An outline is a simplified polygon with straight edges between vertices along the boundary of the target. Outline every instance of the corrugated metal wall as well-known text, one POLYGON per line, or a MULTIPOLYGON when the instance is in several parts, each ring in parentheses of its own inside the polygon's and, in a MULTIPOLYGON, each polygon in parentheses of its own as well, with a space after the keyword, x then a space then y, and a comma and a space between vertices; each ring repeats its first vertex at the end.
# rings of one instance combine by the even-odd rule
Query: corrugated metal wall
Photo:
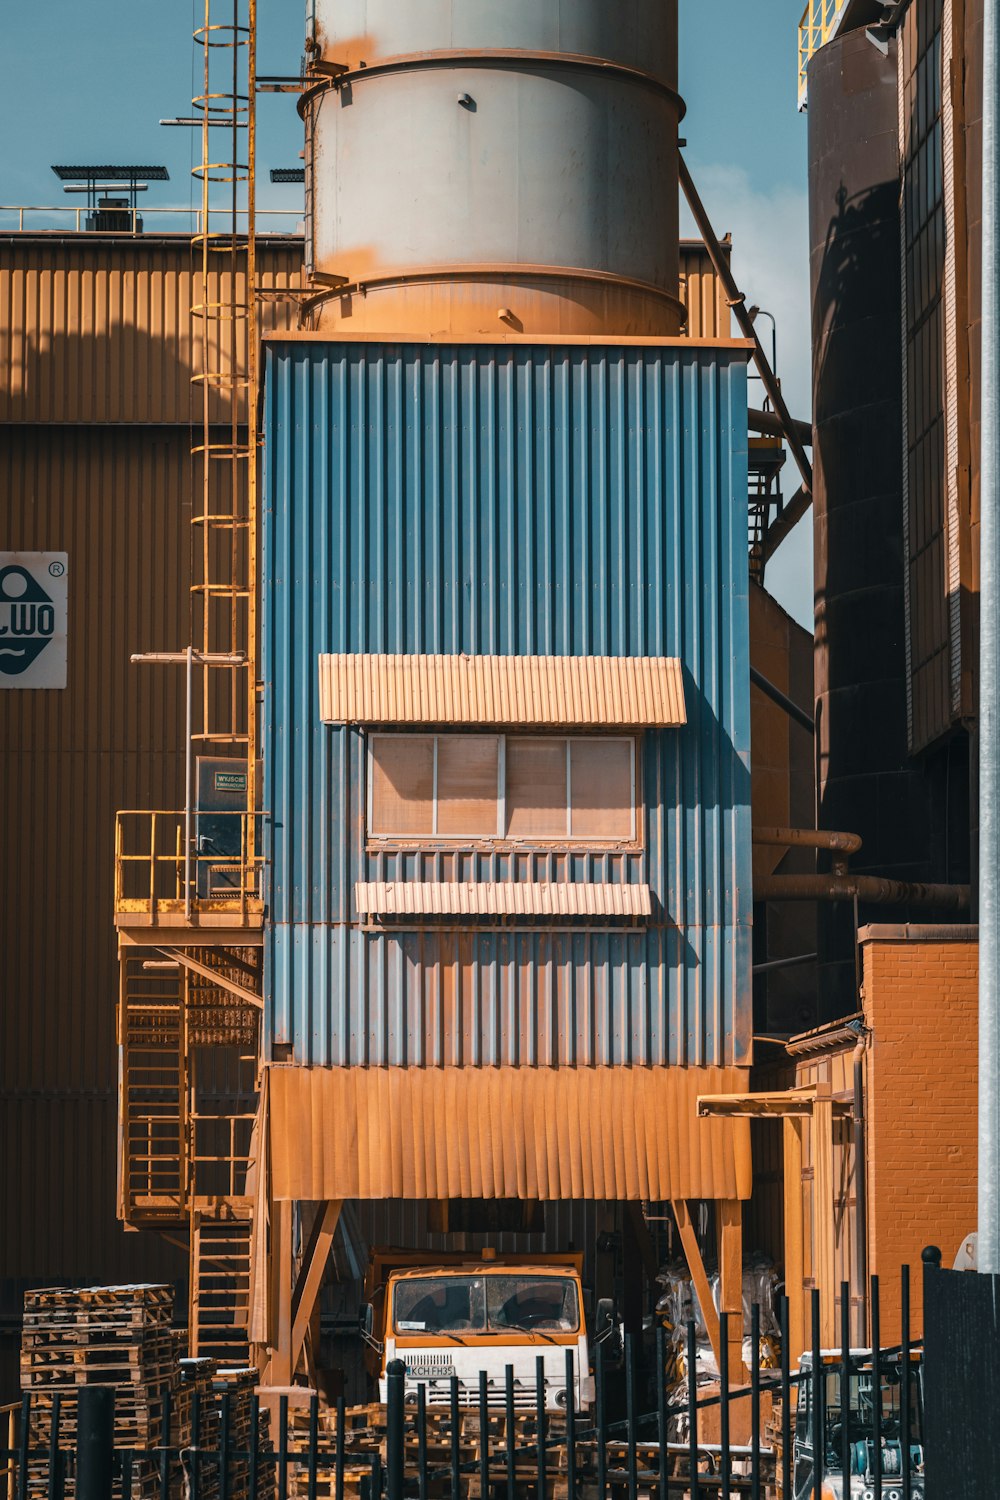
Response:
MULTIPOLYGON (((190 309, 201 296, 198 279, 200 260, 186 236, 113 240, 86 235, 67 237, 16 235, 0 239, 0 422, 22 422, 186 424, 194 415, 201 422, 201 395, 191 384, 192 369, 200 367, 201 324, 190 309)), ((303 283, 302 240, 284 239, 258 245, 258 282, 265 287, 296 287, 303 283)), ((264 299, 260 322, 264 332, 294 327, 297 304, 264 299)), ((228 272, 228 260, 220 256, 209 287, 209 300, 223 301, 231 294, 218 283, 228 272)), ((228 421, 227 395, 214 391, 212 420, 228 421)), ((225 372, 232 357, 232 350, 212 351, 212 367, 225 372)), ((240 320, 237 356, 240 368, 246 367, 245 322, 240 320)), ((237 275, 236 300, 243 298, 245 276, 237 275)))
MULTIPOLYGON (((0 1015, 0 1135, 5 1151, 0 1187, 0 1389, 5 1397, 17 1389, 15 1325, 24 1285, 186 1277, 186 1256, 155 1234, 126 1234, 116 1219, 117 1059, 115 1025, 118 974, 112 909, 114 818, 119 807, 176 807, 182 797, 183 683, 175 669, 129 667, 131 651, 176 648, 188 641, 191 367, 197 323, 191 316, 193 262, 187 238, 99 239, 85 234, 0 237, 0 491, 4 507, 3 548, 69 552, 69 672, 65 691, 0 691, 0 888, 4 957, 0 1015)), ((302 265, 302 241, 282 240, 258 248, 263 283, 297 285, 302 265)), ((295 308, 286 303, 265 312, 270 326, 289 326, 295 308)))
POLYGON ((271 916, 267 950, 269 1043, 291 1045, 293 1060, 319 1064, 700 1064, 744 1061, 750 1035, 750 896, 745 351, 729 347, 336 345, 307 339, 270 345, 267 368, 263 617, 265 804, 271 814, 271 916), (688 725, 643 738, 642 779, 646 810, 643 853, 368 853, 364 844, 364 736, 319 722, 317 656, 324 651, 672 655, 684 661, 688 725), (646 931, 362 933, 351 900, 356 879, 648 880, 658 913, 646 931))

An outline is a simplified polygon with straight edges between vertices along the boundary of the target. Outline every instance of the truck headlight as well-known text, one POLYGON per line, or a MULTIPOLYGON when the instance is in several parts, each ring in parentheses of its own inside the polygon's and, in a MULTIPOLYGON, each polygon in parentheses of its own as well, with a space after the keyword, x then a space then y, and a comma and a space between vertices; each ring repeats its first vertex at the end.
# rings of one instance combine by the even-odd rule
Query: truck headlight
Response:
POLYGON ((567 1403, 567 1392, 565 1388, 560 1388, 554 1392, 554 1401, 557 1406, 562 1407, 566 1407, 567 1403))

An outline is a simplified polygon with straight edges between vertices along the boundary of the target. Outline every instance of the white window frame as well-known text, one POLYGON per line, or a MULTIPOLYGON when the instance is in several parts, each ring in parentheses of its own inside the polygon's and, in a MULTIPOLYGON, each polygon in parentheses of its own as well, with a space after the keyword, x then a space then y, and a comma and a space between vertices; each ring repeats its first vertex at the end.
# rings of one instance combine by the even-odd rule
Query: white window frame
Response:
POLYGON ((430 729, 425 731, 384 731, 372 728, 366 735, 366 840, 381 847, 419 847, 430 842, 450 847, 472 843, 550 848, 564 843, 579 848, 615 849, 639 846, 639 804, 638 761, 641 735, 510 734, 470 727, 450 732, 430 729), (511 836, 506 834, 506 747, 509 739, 563 739, 566 749, 566 786, 567 796, 566 827, 563 835, 511 836), (495 834, 475 832, 442 834, 438 832, 438 749, 441 738, 494 738, 498 741, 497 774, 497 821, 495 834), (428 739, 432 739, 432 832, 422 835, 372 833, 374 790, 374 743, 376 739, 428 739), (629 744, 630 748, 630 830, 628 839, 602 838, 572 834, 572 745, 574 741, 629 744))

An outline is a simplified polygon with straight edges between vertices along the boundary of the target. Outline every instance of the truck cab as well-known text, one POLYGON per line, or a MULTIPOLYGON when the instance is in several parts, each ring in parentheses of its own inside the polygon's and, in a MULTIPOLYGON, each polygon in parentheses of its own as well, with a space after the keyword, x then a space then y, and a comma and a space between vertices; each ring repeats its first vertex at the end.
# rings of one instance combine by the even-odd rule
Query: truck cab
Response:
MULTIPOLYGON (((479 1407, 479 1371, 487 1372, 489 1406, 502 1409, 506 1399, 506 1366, 513 1366, 515 1409, 534 1410, 537 1402, 537 1358, 544 1360, 545 1408, 555 1413, 567 1408, 567 1349, 573 1353, 573 1396, 578 1411, 591 1406, 594 1396, 579 1256, 515 1258, 423 1257, 420 1263, 399 1264, 375 1253, 370 1298, 362 1314, 362 1331, 373 1359, 369 1369, 377 1375, 380 1401, 386 1400, 386 1368, 389 1360, 400 1359, 406 1367, 405 1398, 413 1403, 422 1384, 428 1406, 450 1404, 452 1376, 457 1377, 459 1401, 463 1407, 479 1407)), ((611 1326, 611 1311, 602 1304, 601 1316, 611 1326)))
MULTIPOLYGON (((846 1416, 841 1411, 841 1352, 823 1350, 821 1359, 828 1372, 823 1385, 823 1500, 903 1500, 903 1446, 902 1441, 900 1356, 881 1359, 880 1368, 881 1490, 875 1489, 874 1394, 872 1371, 862 1369, 850 1375, 848 1421, 851 1462, 846 1482, 843 1470, 843 1422, 846 1416)), ((806 1352, 800 1362, 794 1443, 793 1500, 814 1500, 816 1462, 813 1439, 813 1356, 806 1352)), ((923 1500, 925 1491, 922 1439, 922 1389, 919 1356, 911 1356, 909 1452, 905 1459, 909 1464, 912 1500, 923 1500)), ((869 1350, 851 1349, 851 1357, 860 1361, 872 1358, 869 1350)))

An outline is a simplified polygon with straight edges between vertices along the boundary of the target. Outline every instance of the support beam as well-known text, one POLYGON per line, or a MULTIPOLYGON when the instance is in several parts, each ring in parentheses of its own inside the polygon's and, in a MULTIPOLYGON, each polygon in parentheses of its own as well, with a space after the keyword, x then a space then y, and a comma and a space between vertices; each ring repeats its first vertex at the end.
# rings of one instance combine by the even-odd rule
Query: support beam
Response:
POLYGON ((276 1323, 272 1353, 266 1375, 266 1384, 286 1387, 291 1385, 294 1372, 291 1359, 293 1324, 292 1301, 293 1289, 292 1223, 294 1204, 290 1201, 275 1200, 272 1206, 271 1235, 271 1262, 275 1279, 273 1305, 276 1311, 276 1323))
POLYGON ((332 1200, 323 1204, 316 1218, 292 1298, 291 1313, 292 1321, 290 1362, 293 1376, 296 1369, 319 1295, 342 1206, 342 1200, 332 1200))
POLYGON ((804 1310, 804 1222, 802 1188, 803 1144, 803 1126, 800 1119, 786 1116, 783 1123, 784 1264, 785 1287, 789 1302, 789 1328, 790 1362, 794 1367, 803 1351, 805 1321, 804 1310))
POLYGON ((721 1311, 729 1314, 728 1331, 728 1366, 731 1385, 741 1384, 743 1379, 742 1338, 743 1333, 742 1204, 740 1200, 720 1200, 717 1204, 717 1237, 719 1249, 720 1299, 721 1311))
POLYGON ((831 1098, 818 1098, 814 1103, 812 1117, 812 1154, 814 1174, 814 1204, 813 1221, 814 1243, 814 1281, 820 1292, 821 1324, 821 1340, 824 1347, 835 1347, 839 1340, 835 1309, 836 1280, 835 1269, 834 1182, 833 1161, 833 1102, 831 1098))
POLYGON ((772 557, 798 523, 805 517, 813 502, 812 492, 801 485, 784 505, 780 513, 768 526, 764 539, 764 558, 765 564, 772 557))
POLYGON ((263 999, 260 995, 221 975, 218 971, 196 959, 181 949, 160 946, 157 951, 187 970, 197 974, 233 995, 244 1003, 263 1010, 263 999))
POLYGON ((706 1326, 709 1339, 717 1364, 721 1367, 720 1346, 720 1328, 715 1306, 690 1213, 687 1199, 671 1200, 671 1208, 675 1218, 694 1287, 706 1326))

